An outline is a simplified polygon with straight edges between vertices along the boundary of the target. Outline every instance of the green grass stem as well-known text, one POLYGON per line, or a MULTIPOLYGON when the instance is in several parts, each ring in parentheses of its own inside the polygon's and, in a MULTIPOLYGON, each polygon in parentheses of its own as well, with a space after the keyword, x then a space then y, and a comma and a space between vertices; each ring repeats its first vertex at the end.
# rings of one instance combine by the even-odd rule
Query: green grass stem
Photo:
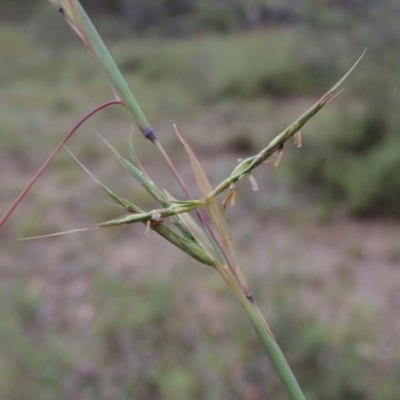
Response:
POLYGON ((74 28, 74 30, 84 43, 90 53, 97 61, 103 70, 107 78, 111 84, 117 96, 123 103, 132 115, 139 128, 146 138, 152 141, 156 139, 155 134, 148 121, 145 115, 116 64, 114 60, 94 26, 79 2, 76 0, 59 0, 60 7, 59 11, 74 28))
POLYGON ((282 384, 285 388, 290 400, 306 400, 297 381, 283 353, 275 340, 270 334, 264 318, 255 302, 251 302, 246 298, 241 298, 241 302, 249 319, 253 326, 267 354, 269 359, 275 370, 282 384))

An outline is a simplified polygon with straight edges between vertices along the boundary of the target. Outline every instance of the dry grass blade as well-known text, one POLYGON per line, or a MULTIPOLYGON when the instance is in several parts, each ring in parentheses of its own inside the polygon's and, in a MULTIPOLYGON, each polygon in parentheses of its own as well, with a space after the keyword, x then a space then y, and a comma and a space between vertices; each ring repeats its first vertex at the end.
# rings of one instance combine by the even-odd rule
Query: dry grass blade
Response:
POLYGON ((235 279, 243 291, 247 292, 247 283, 242 271, 242 270, 232 236, 223 211, 215 197, 209 197, 208 194, 211 190, 211 186, 205 173, 197 158, 186 140, 175 124, 174 126, 175 130, 184 147, 188 154, 195 176, 197 185, 200 193, 204 198, 206 211, 209 217, 216 229, 221 239, 226 251, 222 251, 226 262, 232 274, 232 278, 235 279))
POLYGON ((182 134, 176 125, 174 123, 174 128, 177 135, 180 140, 185 148, 185 149, 188 154, 195 176, 197 185, 201 196, 205 197, 206 199, 207 195, 212 188, 212 187, 204 171, 187 141, 182 134))
POLYGON ((228 253, 231 254, 231 247, 230 238, 226 231, 226 226, 222 212, 215 198, 207 198, 208 193, 211 191, 212 187, 204 171, 190 146, 176 125, 173 125, 177 135, 185 148, 190 160, 200 195, 205 199, 205 207, 208 215, 218 232, 228 253))

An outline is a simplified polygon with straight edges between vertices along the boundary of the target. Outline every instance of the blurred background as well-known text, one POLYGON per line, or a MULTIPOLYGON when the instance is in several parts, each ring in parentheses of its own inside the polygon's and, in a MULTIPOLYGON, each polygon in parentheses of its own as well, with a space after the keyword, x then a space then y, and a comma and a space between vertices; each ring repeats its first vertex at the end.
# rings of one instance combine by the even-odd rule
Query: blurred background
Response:
MULTIPOLYGON (((254 172, 260 190, 254 193, 246 180, 237 184, 237 205, 226 210, 253 292, 308 399, 347 400, 398 399, 400 391, 400 112, 400 24, 399 0, 303 0, 299 1, 237 0, 82 0, 161 140, 189 186, 195 188, 189 162, 171 127, 176 122, 188 139, 214 185, 229 175, 239 159, 256 153, 314 103, 352 66, 367 46, 366 56, 342 87, 346 89, 302 129, 302 149, 288 143, 278 169, 269 163, 254 172)), ((139 225, 93 231, 28 241, 16 239, 85 227, 121 215, 123 211, 111 206, 100 188, 65 151, 61 152, 0 232, 0 398, 10 400, 171 399, 282 399, 286 397, 244 313, 215 272, 197 263, 139 225)), ((112 97, 108 82, 49 2, 36 0, 1 1, 0 6, 0 215, 6 210, 65 133, 88 111, 112 97)), ((179 198, 184 197, 152 145, 144 140, 124 109, 108 108, 85 124, 69 142, 69 148, 101 182, 147 210, 155 207, 94 132, 98 132, 129 159, 129 140, 151 178, 179 198)))

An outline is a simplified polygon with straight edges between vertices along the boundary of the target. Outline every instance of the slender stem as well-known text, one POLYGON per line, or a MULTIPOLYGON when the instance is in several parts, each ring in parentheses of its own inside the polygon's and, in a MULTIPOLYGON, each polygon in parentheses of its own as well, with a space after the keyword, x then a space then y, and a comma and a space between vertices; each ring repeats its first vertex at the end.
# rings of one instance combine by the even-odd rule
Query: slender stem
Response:
POLYGON ((34 176, 3 216, 0 221, 0 229, 4 224, 28 192, 50 163, 54 158, 59 151, 81 125, 92 116, 96 113, 105 108, 109 106, 122 103, 118 100, 113 100, 102 104, 94 109, 83 117, 72 129, 63 139, 36 173, 34 176))
POLYGON ((270 361, 287 393, 290 400, 306 400, 297 381, 280 348, 275 340, 271 335, 267 324, 256 303, 251 301, 243 296, 238 296, 244 308, 246 313, 252 324, 267 354, 270 361))

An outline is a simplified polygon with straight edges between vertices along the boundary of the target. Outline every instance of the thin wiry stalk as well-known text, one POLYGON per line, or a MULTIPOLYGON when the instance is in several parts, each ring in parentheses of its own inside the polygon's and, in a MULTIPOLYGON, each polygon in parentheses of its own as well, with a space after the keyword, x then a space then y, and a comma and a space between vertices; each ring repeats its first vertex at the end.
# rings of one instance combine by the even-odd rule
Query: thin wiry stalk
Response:
POLYGON ((34 184, 36 182, 43 172, 65 144, 82 124, 86 121, 92 116, 101 110, 112 105, 122 104, 119 100, 113 100, 102 104, 94 109, 83 117, 71 130, 64 138, 59 144, 48 158, 43 164, 33 177, 28 184, 13 203, 3 216, 0 221, 0 229, 11 215, 16 208, 29 191, 34 184))

